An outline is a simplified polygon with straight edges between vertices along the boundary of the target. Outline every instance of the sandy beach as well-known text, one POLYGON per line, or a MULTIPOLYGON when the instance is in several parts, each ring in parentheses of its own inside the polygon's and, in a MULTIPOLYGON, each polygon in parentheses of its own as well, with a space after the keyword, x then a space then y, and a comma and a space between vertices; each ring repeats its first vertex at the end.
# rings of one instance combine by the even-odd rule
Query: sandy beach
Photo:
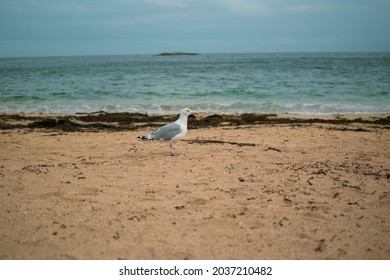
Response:
POLYGON ((170 155, 167 143, 157 141, 139 142, 136 137, 148 133, 160 125, 176 118, 172 116, 161 117, 136 115, 130 121, 127 115, 116 115, 117 119, 112 122, 107 114, 96 114, 99 118, 88 116, 67 116, 0 114, 0 259, 321 259, 390 259, 390 124, 388 115, 344 116, 324 116, 318 117, 281 115, 261 116, 251 115, 229 116, 212 115, 189 119, 189 131, 185 139, 174 144, 177 156, 170 155), (77 126, 72 117, 84 123, 97 122, 90 126, 77 126), (108 123, 115 123, 114 127, 104 126, 108 123))

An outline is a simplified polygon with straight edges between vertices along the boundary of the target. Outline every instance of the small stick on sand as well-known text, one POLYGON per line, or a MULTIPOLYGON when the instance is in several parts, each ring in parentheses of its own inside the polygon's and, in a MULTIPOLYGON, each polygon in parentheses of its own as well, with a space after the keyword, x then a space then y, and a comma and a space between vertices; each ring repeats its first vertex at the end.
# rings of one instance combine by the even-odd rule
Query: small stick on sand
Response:
POLYGON ((117 124, 110 123, 104 122, 85 122, 77 120, 76 119, 70 118, 69 121, 71 123, 78 126, 86 127, 95 126, 112 127, 116 128, 121 127, 117 124))

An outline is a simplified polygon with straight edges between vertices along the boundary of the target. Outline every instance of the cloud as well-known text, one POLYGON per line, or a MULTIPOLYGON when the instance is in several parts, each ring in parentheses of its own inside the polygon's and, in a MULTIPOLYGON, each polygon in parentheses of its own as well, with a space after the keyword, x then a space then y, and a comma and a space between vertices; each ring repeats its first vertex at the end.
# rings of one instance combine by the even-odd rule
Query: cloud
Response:
POLYGON ((287 5, 282 9, 289 12, 303 12, 307 13, 312 12, 326 12, 331 10, 335 8, 335 5, 332 5, 332 3, 316 3, 312 2, 314 3, 299 4, 287 6, 287 5))
POLYGON ((149 3, 154 4, 161 6, 168 7, 173 7, 180 8, 189 6, 189 5, 188 1, 180 0, 144 0, 144 1, 149 3))
POLYGON ((315 4, 305 1, 298 1, 301 3, 291 3, 285 0, 279 1, 250 0, 216 0, 212 2, 204 2, 205 5, 209 5, 212 3, 227 11, 232 14, 239 15, 255 16, 258 15, 274 15, 279 13, 288 12, 308 12, 318 10, 321 5, 315 4))
POLYGON ((261 3, 263 1, 247 0, 215 0, 217 1, 213 1, 218 5, 231 13, 239 15, 257 15, 264 14, 270 10, 267 7, 261 3))
POLYGON ((299 5, 288 7, 287 6, 286 10, 293 11, 301 12, 308 11, 312 9, 309 5, 306 5, 302 4, 304 5, 299 5))

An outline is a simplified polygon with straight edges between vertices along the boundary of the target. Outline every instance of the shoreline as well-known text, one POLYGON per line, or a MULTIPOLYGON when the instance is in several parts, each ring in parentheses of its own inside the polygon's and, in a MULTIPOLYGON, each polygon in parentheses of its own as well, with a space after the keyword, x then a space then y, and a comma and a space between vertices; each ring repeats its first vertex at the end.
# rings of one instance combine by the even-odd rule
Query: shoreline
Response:
POLYGON ((138 141, 137 137, 175 119, 177 115, 108 114, 82 115, 56 115, 6 114, 0 113, 0 144, 2 148, 0 168, 0 247, 0 259, 127 259, 132 260, 197 259, 289 259, 341 260, 345 259, 390 260, 390 191, 389 187, 390 173, 390 114, 334 116, 259 115, 255 114, 233 115, 204 115, 189 119, 189 129, 185 139, 174 143, 176 157, 171 157, 166 141, 138 141), (89 125, 80 127, 79 122, 89 125))
MULTIPOLYGON (((37 128, 56 129, 68 131, 83 129, 85 127, 97 129, 114 129, 118 131, 122 130, 126 131, 135 130, 146 127, 157 127, 163 124, 176 120, 178 114, 155 114, 125 113, 109 113, 103 112, 68 114, 53 114, 0 112, 0 130, 28 128, 32 129, 37 128)), ((360 124, 375 125, 379 127, 386 128, 390 128, 390 113, 378 114, 348 114, 326 115, 273 114, 264 114, 247 113, 243 114, 199 114, 198 117, 190 116, 188 124, 190 129, 197 129, 205 127, 213 127, 278 124, 292 124, 296 125, 313 124, 328 124, 343 125, 360 124)))

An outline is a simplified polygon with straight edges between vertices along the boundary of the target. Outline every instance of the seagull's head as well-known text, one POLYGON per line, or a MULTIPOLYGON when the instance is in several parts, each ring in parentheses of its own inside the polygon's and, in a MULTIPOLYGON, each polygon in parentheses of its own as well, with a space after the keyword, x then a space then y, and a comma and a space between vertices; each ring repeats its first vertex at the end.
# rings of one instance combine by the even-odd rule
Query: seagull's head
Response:
POLYGON ((195 111, 190 110, 192 109, 186 108, 181 111, 181 115, 183 115, 187 117, 191 115, 195 115, 199 114, 195 111))

